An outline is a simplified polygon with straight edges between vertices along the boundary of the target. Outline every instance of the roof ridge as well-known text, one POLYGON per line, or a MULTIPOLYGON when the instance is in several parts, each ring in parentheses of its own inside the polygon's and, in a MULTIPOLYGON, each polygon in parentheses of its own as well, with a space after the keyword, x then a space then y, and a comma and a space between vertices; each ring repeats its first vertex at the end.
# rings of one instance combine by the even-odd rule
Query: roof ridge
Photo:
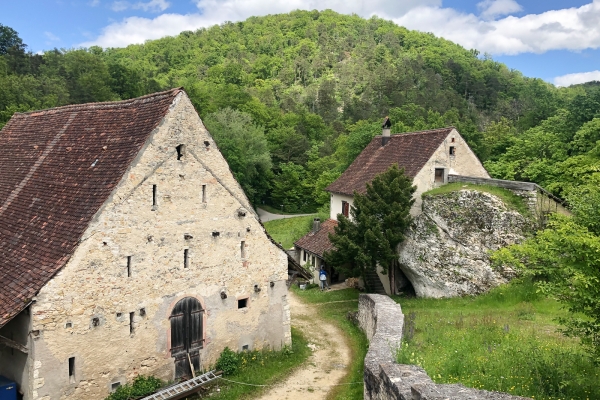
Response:
POLYGON ((153 93, 142 96, 129 99, 103 102, 96 102, 73 104, 37 110, 22 112, 15 112, 13 116, 23 116, 40 113, 51 113, 69 110, 76 110, 85 108, 88 109, 92 107, 102 108, 120 105, 124 105, 128 103, 132 104, 136 102, 143 101, 151 98, 164 96, 170 93, 180 92, 185 91, 183 87, 177 87, 165 91, 153 93))
MULTIPOLYGON (((438 133, 442 131, 454 129, 457 127, 451 126, 448 127, 440 128, 426 130, 410 132, 402 132, 391 134, 390 138, 391 137, 397 136, 416 135, 432 133, 438 133)), ((376 136, 380 136, 382 135, 378 135, 376 136)))

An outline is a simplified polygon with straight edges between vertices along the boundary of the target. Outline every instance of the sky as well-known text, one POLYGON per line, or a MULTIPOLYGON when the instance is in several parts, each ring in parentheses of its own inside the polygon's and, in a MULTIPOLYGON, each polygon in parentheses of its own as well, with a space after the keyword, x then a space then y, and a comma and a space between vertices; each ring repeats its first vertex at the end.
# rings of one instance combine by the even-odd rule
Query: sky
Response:
POLYGON ((511 68, 521 71, 525 76, 541 78, 558 86, 565 86, 600 79, 600 0, 384 0, 23 0, 17 1, 3 0, 0 16, 0 23, 15 29, 31 51, 36 53, 55 48, 76 48, 96 45, 104 47, 123 47, 128 45, 213 25, 228 21, 241 21, 249 17, 288 12, 297 9, 331 9, 344 14, 354 13, 366 17, 376 15, 411 29, 428 32, 455 42, 469 49, 474 48, 511 68))

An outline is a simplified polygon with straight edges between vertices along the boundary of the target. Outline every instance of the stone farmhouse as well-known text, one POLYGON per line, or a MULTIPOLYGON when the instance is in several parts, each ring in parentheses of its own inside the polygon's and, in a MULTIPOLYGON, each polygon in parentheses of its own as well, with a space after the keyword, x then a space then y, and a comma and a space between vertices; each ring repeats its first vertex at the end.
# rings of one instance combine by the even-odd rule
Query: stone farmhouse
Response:
POLYGON ((102 399, 117 387, 142 374, 171 380, 190 375, 190 361, 196 369, 213 364, 225 346, 238 350, 268 347, 276 349, 291 342, 289 307, 286 300, 287 256, 265 232, 254 210, 182 88, 124 101, 69 106, 14 115, 0 133, 0 374, 16 381, 25 400, 76 399, 102 399))
MULTIPOLYGON (((440 129, 391 135, 389 128, 383 128, 383 135, 374 138, 342 175, 325 189, 330 193, 330 219, 322 223, 315 221, 313 230, 295 243, 297 261, 302 265, 308 263, 317 270, 324 264, 323 253, 333 248, 327 236, 334 233, 334 228, 337 224, 337 215, 342 214, 351 218, 349 211, 353 204, 354 192, 366 193, 366 184, 373 180, 375 176, 386 171, 393 164, 398 164, 412 180, 417 189, 414 195, 415 202, 411 210, 413 216, 419 215, 421 207, 421 194, 438 186, 448 183, 449 176, 455 175, 479 178, 491 178, 481 162, 454 126, 440 129)), ((325 267, 333 284, 345 278, 331 267, 325 267)), ((381 282, 375 282, 389 293, 389 279, 379 274, 381 282)))

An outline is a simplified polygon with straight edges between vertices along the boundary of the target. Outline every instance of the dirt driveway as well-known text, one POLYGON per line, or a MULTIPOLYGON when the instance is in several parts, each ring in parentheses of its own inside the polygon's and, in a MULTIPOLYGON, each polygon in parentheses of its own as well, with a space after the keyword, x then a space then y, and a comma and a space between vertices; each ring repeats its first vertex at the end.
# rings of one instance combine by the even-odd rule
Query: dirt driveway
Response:
POLYGON ((320 317, 319 312, 320 307, 326 307, 332 305, 312 305, 301 302, 290 290, 288 296, 291 308, 292 325, 301 331, 308 341, 312 354, 304 364, 298 368, 283 382, 272 388, 258 399, 263 400, 314 400, 325 399, 332 385, 337 384, 347 374, 347 370, 350 363, 350 350, 343 334, 338 327, 320 317))

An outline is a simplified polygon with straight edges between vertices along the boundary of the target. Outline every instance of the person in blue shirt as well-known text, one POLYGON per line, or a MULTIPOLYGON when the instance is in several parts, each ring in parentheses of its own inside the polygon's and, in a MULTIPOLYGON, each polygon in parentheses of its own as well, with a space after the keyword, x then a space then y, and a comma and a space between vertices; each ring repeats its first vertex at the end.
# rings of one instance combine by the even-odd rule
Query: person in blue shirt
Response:
POLYGON ((329 291, 330 288, 327 282, 327 273, 322 265, 321 268, 319 272, 319 276, 320 286, 321 290, 325 290, 325 286, 329 291))

